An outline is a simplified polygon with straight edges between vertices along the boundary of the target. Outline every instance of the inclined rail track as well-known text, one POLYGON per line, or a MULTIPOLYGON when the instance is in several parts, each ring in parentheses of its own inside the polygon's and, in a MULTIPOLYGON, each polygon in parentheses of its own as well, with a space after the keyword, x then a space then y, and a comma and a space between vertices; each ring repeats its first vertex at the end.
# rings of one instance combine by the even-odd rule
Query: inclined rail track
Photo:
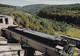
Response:
POLYGON ((60 55, 55 52, 55 48, 49 46, 41 43, 41 42, 36 41, 30 38, 25 36, 12 31, 7 29, 3 29, 3 31, 5 35, 5 36, 12 37, 19 41, 22 41, 27 44, 31 47, 42 52, 48 52, 46 53, 49 54, 51 56, 56 56, 54 55, 58 56, 60 55), (46 50, 47 50, 48 51, 46 51, 46 50))
MULTIPOLYGON (((65 44, 66 43, 60 43, 62 44, 56 43, 55 42, 55 37, 53 38, 48 38, 50 37, 46 38, 45 37, 43 38, 42 39, 43 35, 41 38, 39 34, 37 37, 35 33, 34 35, 30 33, 30 34, 26 32, 26 33, 22 31, 24 30, 19 31, 21 30, 18 31, 13 29, 13 30, 8 29, 4 28, 2 30, 2 35, 3 35, 14 38, 15 39, 19 41, 21 41, 27 44, 31 47, 42 52, 46 52, 49 56, 59 56, 61 55, 57 53, 55 47, 58 45, 63 46, 64 48, 65 44)), ((63 56, 69 56, 70 55, 69 52, 68 53, 64 53, 63 56)), ((47 36, 48 36, 48 35, 47 34, 47 36)), ((73 46, 73 48, 74 48, 74 47, 73 46)), ((71 47, 71 49, 72 49, 72 48, 71 47)), ((68 49, 68 51, 69 51, 69 50, 68 49)))

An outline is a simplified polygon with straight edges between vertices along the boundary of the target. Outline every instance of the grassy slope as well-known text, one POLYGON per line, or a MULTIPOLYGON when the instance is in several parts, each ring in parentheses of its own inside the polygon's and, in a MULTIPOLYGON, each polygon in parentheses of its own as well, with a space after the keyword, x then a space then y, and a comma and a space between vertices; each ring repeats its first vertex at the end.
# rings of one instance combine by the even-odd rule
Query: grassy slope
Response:
POLYGON ((80 38, 80 29, 70 28, 72 29, 69 29, 66 33, 66 35, 69 35, 73 37, 80 38))
POLYGON ((79 38, 80 40, 80 29, 72 28, 71 28, 65 32, 62 32, 58 31, 57 33, 69 36, 76 38, 79 38))
POLYGON ((73 56, 80 56, 80 52, 79 49, 75 49, 73 56))

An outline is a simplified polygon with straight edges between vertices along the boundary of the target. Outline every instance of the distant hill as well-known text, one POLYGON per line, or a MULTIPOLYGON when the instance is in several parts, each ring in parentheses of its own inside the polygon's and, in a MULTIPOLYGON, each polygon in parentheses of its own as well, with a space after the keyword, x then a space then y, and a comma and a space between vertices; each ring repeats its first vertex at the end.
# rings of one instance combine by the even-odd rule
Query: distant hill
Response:
POLYGON ((64 8, 62 7, 67 8, 75 8, 76 9, 77 7, 77 10, 80 6, 80 4, 78 2, 77 4, 73 4, 63 5, 55 5, 43 4, 36 4, 24 6, 22 8, 23 12, 34 13, 39 11, 44 8, 49 7, 60 8, 64 8))
POLYGON ((0 4, 0 14, 11 15, 16 12, 21 12, 22 11, 20 7, 19 6, 15 6, 3 4, 0 4))
POLYGON ((16 6, 4 4, 0 4, 0 7, 6 7, 10 8, 8 7, 12 8, 10 7, 15 8, 22 8, 20 6, 16 6))
POLYGON ((14 8, 15 6, 3 4, 0 4, 0 7, 9 7, 7 8, 11 7, 14 8))
POLYGON ((71 4, 67 5, 56 5, 54 6, 41 9, 37 15, 44 18, 52 19, 57 21, 61 21, 62 23, 62 21, 72 24, 72 23, 78 25, 80 25, 80 4, 71 4))
POLYGON ((51 6, 47 4, 33 4, 35 5, 30 5, 24 6, 22 7, 24 12, 33 13, 34 13, 46 7, 47 7, 51 6))
POLYGON ((80 3, 75 3, 77 4, 73 4, 61 5, 56 5, 50 7, 59 8, 70 9, 75 9, 75 10, 80 8, 80 3))

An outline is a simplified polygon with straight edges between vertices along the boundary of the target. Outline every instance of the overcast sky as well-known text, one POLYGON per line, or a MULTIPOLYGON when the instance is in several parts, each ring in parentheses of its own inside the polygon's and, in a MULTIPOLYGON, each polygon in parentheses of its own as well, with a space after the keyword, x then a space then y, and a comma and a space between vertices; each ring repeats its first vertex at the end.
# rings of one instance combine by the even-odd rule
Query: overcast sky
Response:
POLYGON ((0 0, 0 4, 5 4, 12 5, 21 6, 34 4, 51 4, 56 5, 63 4, 67 4, 80 3, 80 0, 0 0))

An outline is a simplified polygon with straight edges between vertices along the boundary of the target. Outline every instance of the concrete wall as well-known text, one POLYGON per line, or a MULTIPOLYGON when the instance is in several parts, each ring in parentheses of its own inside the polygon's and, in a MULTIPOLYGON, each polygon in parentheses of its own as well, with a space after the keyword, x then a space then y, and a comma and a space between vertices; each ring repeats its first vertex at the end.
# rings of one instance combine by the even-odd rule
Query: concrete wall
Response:
POLYGON ((5 15, 0 15, 0 19, 2 19, 3 23, 0 23, 0 36, 1 34, 1 29, 5 27, 5 28, 9 26, 9 25, 13 25, 13 17, 5 15), (6 24, 6 20, 5 22, 6 17, 8 20, 8 24, 6 24))

